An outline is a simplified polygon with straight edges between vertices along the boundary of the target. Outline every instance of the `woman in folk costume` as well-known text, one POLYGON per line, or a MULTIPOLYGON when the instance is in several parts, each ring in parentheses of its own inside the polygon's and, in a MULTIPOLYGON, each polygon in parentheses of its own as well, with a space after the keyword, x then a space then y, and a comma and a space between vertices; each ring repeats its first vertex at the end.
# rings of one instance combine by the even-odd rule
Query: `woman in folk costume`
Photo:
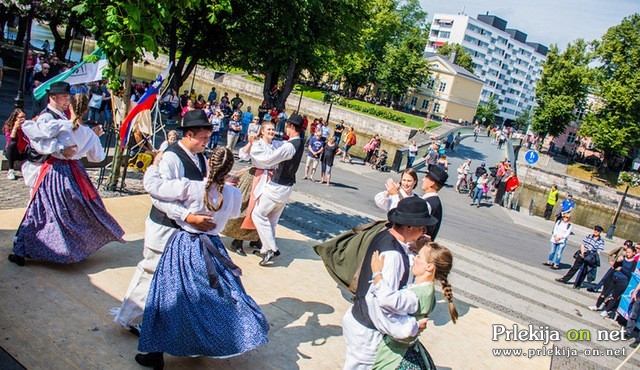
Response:
POLYGON ((375 251, 371 263, 374 280, 366 296, 370 316, 372 317, 377 329, 385 335, 378 345, 373 369, 436 369, 431 357, 418 338, 420 333, 427 327, 428 316, 436 305, 434 284, 437 279, 442 286, 445 298, 449 303, 449 312, 454 325, 459 317, 453 301, 451 287, 448 281, 448 276, 452 267, 453 257, 449 249, 433 242, 423 247, 413 259, 412 273, 415 278, 414 283, 401 290, 395 290, 386 283, 382 275, 384 264, 384 257, 375 251))
MULTIPOLYGON (((251 161, 253 166, 243 171, 239 179, 238 186, 242 193, 242 204, 240 216, 229 220, 222 233, 226 236, 233 238, 232 246, 234 251, 243 256, 246 256, 242 245, 244 240, 250 241, 250 246, 260 249, 262 245, 251 217, 251 214, 261 194, 265 184, 271 179, 275 165, 267 166, 262 164, 257 161, 251 161)), ((261 126, 259 133, 260 140, 254 142, 250 141, 247 145, 239 150, 239 156, 241 160, 247 161, 254 157, 259 157, 265 154, 269 154, 282 145, 283 142, 279 140, 274 140, 275 134, 275 127, 273 123, 269 122, 264 122, 261 126)))
POLYGON ((205 182, 184 179, 165 181, 159 175, 155 166, 151 166, 145 175, 145 187, 166 195, 164 201, 174 200, 181 203, 193 213, 210 216, 217 227, 206 233, 196 230, 181 220, 175 220, 181 229, 171 237, 159 262, 151 284, 144 313, 138 350, 149 353, 136 355, 136 361, 141 365, 160 369, 164 366, 163 352, 178 356, 206 356, 222 358, 238 355, 266 344, 269 325, 258 305, 245 291, 240 280, 241 271, 231 260, 218 235, 225 225, 228 219, 240 215, 241 193, 237 188, 225 184, 225 179, 233 165, 233 153, 228 148, 216 147, 209 161, 210 172, 205 182))
POLYGON ((405 198, 418 195, 412 191, 418 186, 418 177, 416 171, 412 168, 406 168, 401 175, 401 181, 399 184, 389 177, 385 184, 386 190, 376 194, 374 200, 378 207, 388 212, 390 210, 396 208, 399 201, 405 198))
POLYGON ((48 157, 41 166, 26 213, 16 235, 13 252, 9 257, 10 261, 22 266, 26 258, 61 263, 73 263, 81 261, 106 244, 115 241, 123 243, 124 231, 106 209, 97 191, 79 160, 86 156, 89 161, 98 162, 103 161, 106 155, 97 136, 103 133, 100 125, 93 130, 82 124, 82 117, 88 109, 88 95, 78 94, 73 97, 71 104, 71 120, 50 120, 43 124, 33 121, 26 121, 22 127, 24 133, 30 140, 31 148, 48 157))

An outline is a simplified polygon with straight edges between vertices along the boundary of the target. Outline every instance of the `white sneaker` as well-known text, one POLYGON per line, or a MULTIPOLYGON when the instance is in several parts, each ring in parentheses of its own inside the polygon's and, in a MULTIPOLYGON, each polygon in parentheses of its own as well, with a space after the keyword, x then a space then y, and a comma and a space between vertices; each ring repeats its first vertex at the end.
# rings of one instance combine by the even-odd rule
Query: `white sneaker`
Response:
POLYGON ((608 317, 609 313, 608 311, 604 310, 603 310, 601 314, 600 314, 603 318, 608 317))
POLYGON ((15 180, 16 179, 15 172, 13 169, 9 169, 7 175, 7 179, 11 180, 15 180))
POLYGON ((589 306, 588 308, 592 311, 600 311, 601 309, 596 306, 589 306))

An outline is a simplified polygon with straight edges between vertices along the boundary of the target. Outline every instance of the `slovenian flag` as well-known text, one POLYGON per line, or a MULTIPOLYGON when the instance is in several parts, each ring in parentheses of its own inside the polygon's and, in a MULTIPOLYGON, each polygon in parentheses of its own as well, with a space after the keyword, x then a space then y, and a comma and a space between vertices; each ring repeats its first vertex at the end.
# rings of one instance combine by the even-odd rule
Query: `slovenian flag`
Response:
POLYGON ((124 148, 127 144, 131 131, 135 125, 135 123, 142 112, 149 111, 151 110, 157 98, 158 93, 163 83, 167 78, 172 64, 169 65, 158 77, 137 102, 137 105, 133 106, 120 127, 120 134, 121 148, 124 148))

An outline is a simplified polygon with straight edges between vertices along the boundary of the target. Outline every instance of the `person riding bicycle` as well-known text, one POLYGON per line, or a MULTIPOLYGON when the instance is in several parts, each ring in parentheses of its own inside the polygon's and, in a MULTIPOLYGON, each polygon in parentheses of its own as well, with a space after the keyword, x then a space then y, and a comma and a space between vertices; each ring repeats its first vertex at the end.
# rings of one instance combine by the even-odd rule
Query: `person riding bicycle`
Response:
POLYGON ((468 188, 467 180, 467 176, 469 173, 471 163, 471 159, 467 159, 457 170, 458 175, 457 180, 455 187, 455 192, 460 192, 460 184, 464 184, 465 191, 467 187, 468 188))

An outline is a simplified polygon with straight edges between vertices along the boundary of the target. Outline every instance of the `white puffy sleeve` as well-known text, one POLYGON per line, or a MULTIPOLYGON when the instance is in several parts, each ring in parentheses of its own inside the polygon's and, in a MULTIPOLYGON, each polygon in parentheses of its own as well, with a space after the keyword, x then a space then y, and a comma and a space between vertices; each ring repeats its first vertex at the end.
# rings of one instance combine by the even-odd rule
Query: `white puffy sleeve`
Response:
POLYGON ((106 153, 104 149, 101 144, 100 140, 93 130, 88 130, 90 131, 89 136, 90 134, 89 145, 89 149, 86 154, 87 160, 91 162, 99 162, 103 161, 106 157, 106 153))
POLYGON ((59 142, 57 137, 60 132, 65 131, 69 132, 72 131, 73 123, 69 120, 62 120, 50 119, 53 117, 50 114, 46 113, 38 117, 38 121, 26 120, 22 126, 23 133, 29 138, 31 147, 39 153, 46 155, 64 150, 65 146, 59 142))

